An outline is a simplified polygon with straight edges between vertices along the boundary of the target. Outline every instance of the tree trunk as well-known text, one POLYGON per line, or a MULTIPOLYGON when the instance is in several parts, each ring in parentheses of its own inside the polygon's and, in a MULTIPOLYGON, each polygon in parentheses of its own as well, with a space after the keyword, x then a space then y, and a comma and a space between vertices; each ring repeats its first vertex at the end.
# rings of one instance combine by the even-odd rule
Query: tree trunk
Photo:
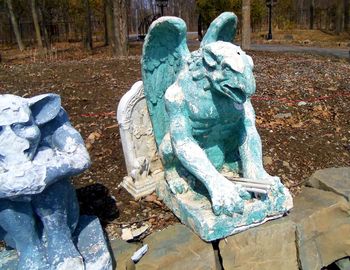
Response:
POLYGON ((68 12, 70 7, 69 4, 68 0, 63 1, 62 12, 64 22, 65 36, 65 41, 68 42, 70 37, 70 29, 69 18, 69 14, 68 12))
POLYGON ((115 40, 114 33, 113 28, 114 30, 113 23, 113 2, 112 4, 111 0, 105 0, 105 12, 106 24, 107 38, 107 44, 105 45, 110 45, 112 49, 113 53, 115 50, 115 40))
POLYGON ((349 17, 350 1, 348 0, 344 0, 344 29, 345 31, 349 31, 350 30, 349 27, 350 27, 349 24, 349 17))
POLYGON ((104 22, 104 45, 107 46, 109 45, 109 40, 108 29, 107 20, 108 14, 107 16, 108 11, 107 4, 107 0, 105 0, 103 4, 104 6, 104 14, 103 18, 104 22))
POLYGON ((314 16, 315 10, 315 2, 314 0, 310 0, 310 26, 309 24, 311 30, 312 29, 314 28, 314 18, 315 14, 314 16))
POLYGON ((36 36, 37 41, 40 51, 43 47, 42 38, 41 36, 40 27, 38 19, 37 9, 36 4, 36 0, 31 0, 31 7, 33 20, 36 36))
POLYGON ((243 0, 242 3, 242 47, 244 50, 248 50, 250 49, 251 39, 251 31, 250 12, 250 0, 243 0))
POLYGON ((45 47, 48 49, 52 48, 51 47, 51 45, 49 35, 46 27, 47 25, 47 18, 45 14, 45 6, 43 5, 41 10, 40 6, 38 10, 41 16, 42 20, 42 31, 44 39, 45 47))
POLYGON ((84 48, 88 50, 88 51, 92 51, 93 46, 92 41, 92 34, 91 17, 91 13, 89 0, 83 0, 84 9, 85 13, 84 30, 83 42, 84 48))
POLYGON ((342 33, 342 25, 343 19, 342 21, 343 13, 343 0, 338 0, 336 4, 336 28, 335 30, 336 34, 340 34, 341 31, 342 33))
POLYGON ((7 0, 7 5, 9 10, 11 21, 12 26, 14 31, 17 43, 20 50, 22 51, 26 48, 25 47, 22 40, 18 25, 14 12, 12 2, 12 0, 7 0))
POLYGON ((113 0, 113 14, 114 26, 115 42, 115 46, 114 55, 117 56, 126 56, 128 53, 127 42, 128 44, 127 17, 127 13, 129 1, 127 0, 113 0))

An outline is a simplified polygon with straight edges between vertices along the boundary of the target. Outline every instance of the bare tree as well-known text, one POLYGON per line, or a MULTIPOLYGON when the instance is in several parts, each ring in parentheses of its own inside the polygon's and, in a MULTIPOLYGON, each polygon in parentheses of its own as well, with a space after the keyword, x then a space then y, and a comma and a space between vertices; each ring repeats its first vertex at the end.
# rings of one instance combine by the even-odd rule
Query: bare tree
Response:
POLYGON ((16 17, 14 12, 12 0, 6 0, 6 2, 8 7, 11 20, 11 24, 12 24, 16 39, 19 48, 22 52, 25 49, 19 29, 16 17))
POLYGON ((344 29, 345 31, 349 31, 349 17, 350 1, 348 0, 344 0, 344 29))
POLYGON ((37 42, 40 50, 41 49, 43 48, 43 46, 41 33, 40 31, 40 27, 38 19, 37 9, 36 4, 36 0, 31 0, 31 7, 33 20, 36 36, 37 42))
POLYGON ((250 0, 243 0, 242 3, 242 47, 245 51, 246 50, 250 49, 251 41, 251 31, 250 12, 251 14, 250 5, 250 0))
POLYGON ((91 16, 91 12, 89 0, 83 0, 84 9, 85 13, 84 30, 83 44, 84 46, 88 51, 92 51, 93 46, 92 41, 92 35, 91 16))
POLYGON ((342 33, 343 11, 343 0, 337 0, 336 3, 336 20, 335 24, 336 28, 335 30, 336 34, 340 34, 341 31, 342 33))
POLYGON ((117 56, 126 56, 128 52, 127 43, 128 45, 128 41, 127 18, 127 13, 129 4, 129 0, 113 0, 113 14, 115 41, 114 55, 117 56))
POLYGON ((314 24, 315 8, 315 2, 314 0, 310 0, 310 7, 309 5, 310 11, 310 29, 313 29, 314 28, 314 24))
POLYGON ((113 18, 113 4, 111 0, 105 0, 104 4, 105 12, 105 45, 109 45, 112 47, 112 51, 114 51, 115 43, 114 33, 113 28, 114 30, 113 23, 114 25, 113 18))

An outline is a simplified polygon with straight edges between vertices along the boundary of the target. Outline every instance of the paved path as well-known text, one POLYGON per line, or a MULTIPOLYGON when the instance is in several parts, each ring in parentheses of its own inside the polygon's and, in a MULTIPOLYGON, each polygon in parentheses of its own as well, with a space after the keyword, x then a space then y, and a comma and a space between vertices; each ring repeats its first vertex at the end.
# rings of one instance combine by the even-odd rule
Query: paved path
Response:
MULTIPOLYGON (((350 59, 350 48, 344 48, 346 49, 338 48, 329 48, 311 47, 291 45, 267 44, 251 44, 251 50, 260 51, 283 52, 310 53, 325 56, 333 56, 341 58, 350 59)), ((193 35, 198 34, 194 32, 187 32, 188 40, 188 45, 199 46, 199 41, 194 39, 193 40, 193 35)), ((137 41, 137 35, 129 35, 129 41, 137 41)), ((236 44, 239 45, 241 44, 236 44)))
POLYGON ((261 51, 283 52, 290 52, 311 53, 326 56, 337 56, 335 57, 350 59, 350 53, 349 49, 334 48, 330 48, 308 47, 301 46, 287 45, 265 44, 252 44, 251 47, 252 50, 261 51))

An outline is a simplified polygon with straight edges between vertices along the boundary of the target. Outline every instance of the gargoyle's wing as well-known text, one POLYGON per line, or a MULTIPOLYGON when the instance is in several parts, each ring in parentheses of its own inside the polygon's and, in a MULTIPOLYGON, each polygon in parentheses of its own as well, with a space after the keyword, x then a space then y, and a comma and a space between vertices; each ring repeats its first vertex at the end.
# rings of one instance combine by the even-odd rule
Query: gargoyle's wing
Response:
POLYGON ((233 40, 236 34, 237 24, 237 17, 234 13, 230 12, 224 12, 213 21, 210 25, 201 43, 200 47, 204 47, 204 46, 213 42, 220 41, 233 42, 233 40))
POLYGON ((142 65, 142 75, 144 87, 144 92, 146 97, 148 109, 150 114, 156 140, 158 147, 161 142, 168 129, 169 120, 166 112, 163 98, 164 94, 168 87, 174 83, 180 70, 183 66, 187 58, 190 54, 186 42, 186 24, 182 19, 174 17, 162 17, 152 23, 147 34, 143 48, 142 65))

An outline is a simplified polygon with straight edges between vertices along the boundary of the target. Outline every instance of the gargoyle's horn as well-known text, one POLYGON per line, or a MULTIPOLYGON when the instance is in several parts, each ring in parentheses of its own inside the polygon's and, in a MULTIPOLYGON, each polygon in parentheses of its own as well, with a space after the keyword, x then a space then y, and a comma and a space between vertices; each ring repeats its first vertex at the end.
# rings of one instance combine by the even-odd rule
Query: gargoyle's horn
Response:
POLYGON ((237 25, 237 21, 238 21, 237 17, 234 13, 230 12, 224 12, 211 23, 202 41, 200 46, 203 47, 208 44, 213 42, 220 41, 233 42, 233 40, 236 34, 237 25))

